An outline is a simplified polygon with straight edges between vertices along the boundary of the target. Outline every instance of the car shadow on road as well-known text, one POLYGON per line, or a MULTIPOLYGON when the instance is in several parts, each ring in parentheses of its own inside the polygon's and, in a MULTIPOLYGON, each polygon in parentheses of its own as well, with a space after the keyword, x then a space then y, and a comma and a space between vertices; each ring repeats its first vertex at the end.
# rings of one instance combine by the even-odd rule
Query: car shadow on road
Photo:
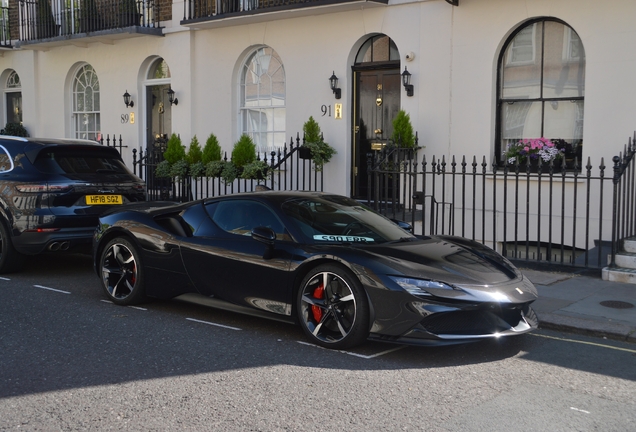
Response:
MULTIPOLYGON (((62 295, 46 291, 20 292, 13 296, 5 289, 4 306, 0 306, 0 348, 2 353, 0 373, 0 398, 37 393, 188 375, 217 373, 238 370, 255 370, 280 365, 334 371, 363 371, 432 370, 437 368, 466 367, 477 365, 496 365, 500 362, 530 361, 636 381, 636 371, 623 365, 634 363, 636 349, 628 344, 543 331, 512 337, 469 344, 438 347, 412 347, 369 341, 359 347, 345 351, 327 350, 308 344, 299 327, 287 324, 175 301, 154 301, 136 308, 117 306, 107 302, 104 294, 90 286, 83 295, 62 295)), ((89 257, 81 256, 66 266, 63 259, 43 260, 28 271, 27 278, 63 276, 67 272, 93 273, 89 257)))

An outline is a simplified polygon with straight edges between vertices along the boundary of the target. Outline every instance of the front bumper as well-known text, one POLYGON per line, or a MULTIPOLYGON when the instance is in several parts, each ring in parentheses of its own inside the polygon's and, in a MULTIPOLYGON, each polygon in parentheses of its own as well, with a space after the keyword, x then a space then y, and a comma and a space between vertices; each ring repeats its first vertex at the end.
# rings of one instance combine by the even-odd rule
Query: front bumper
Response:
POLYGON ((421 321, 415 326, 400 336, 390 336, 378 334, 371 334, 370 339, 414 345, 446 345, 473 342, 523 334, 538 328, 539 322, 535 313, 528 303, 515 308, 502 309, 496 305, 491 305, 474 310, 458 310, 450 312, 443 312, 432 314, 421 321))

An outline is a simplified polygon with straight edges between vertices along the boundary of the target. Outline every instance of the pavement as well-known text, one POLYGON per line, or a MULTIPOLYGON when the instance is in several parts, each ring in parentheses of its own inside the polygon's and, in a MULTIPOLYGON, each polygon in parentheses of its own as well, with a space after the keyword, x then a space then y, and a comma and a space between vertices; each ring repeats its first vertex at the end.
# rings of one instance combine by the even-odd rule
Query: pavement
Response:
POLYGON ((573 273, 542 271, 519 268, 535 285, 540 296, 532 305, 539 319, 539 327, 555 330, 636 343, 636 285, 602 280, 599 272, 598 277, 573 273))

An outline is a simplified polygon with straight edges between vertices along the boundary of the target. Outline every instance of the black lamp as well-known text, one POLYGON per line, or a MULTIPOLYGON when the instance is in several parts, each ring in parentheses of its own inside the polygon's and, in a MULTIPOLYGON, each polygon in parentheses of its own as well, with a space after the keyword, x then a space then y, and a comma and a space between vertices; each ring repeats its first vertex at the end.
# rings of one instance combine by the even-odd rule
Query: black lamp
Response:
POLYGON ((334 94, 336 99, 340 99, 341 97, 341 89, 337 87, 338 83, 338 79, 335 75, 335 71, 334 71, 329 79, 330 83, 330 86, 334 94))
POLYGON ((405 88, 407 96, 411 98, 414 94, 414 88, 412 84, 410 84, 411 76, 406 67, 405 65, 405 69, 403 73, 401 74, 404 88, 405 88))
POLYGON ((179 99, 175 98, 175 93, 172 89, 171 87, 170 87, 167 93, 168 95, 168 99, 171 105, 178 105, 178 100, 179 99))
POLYGON ((126 91, 123 96, 126 107, 134 107, 134 103, 131 99, 131 95, 126 91))

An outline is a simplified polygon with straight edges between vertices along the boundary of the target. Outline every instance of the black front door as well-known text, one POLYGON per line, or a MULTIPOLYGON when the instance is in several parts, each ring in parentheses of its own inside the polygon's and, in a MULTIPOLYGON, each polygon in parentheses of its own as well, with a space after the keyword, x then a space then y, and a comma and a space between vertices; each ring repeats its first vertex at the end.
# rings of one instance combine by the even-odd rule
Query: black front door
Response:
POLYGON ((146 87, 146 104, 147 108, 146 115, 146 149, 147 163, 146 180, 149 199, 167 199, 172 187, 170 178, 157 178, 155 175, 155 166, 163 160, 163 153, 166 149, 168 140, 171 134, 171 106, 168 97, 169 84, 150 86, 146 87))
POLYGON ((392 135, 392 120, 400 109, 401 81, 400 72, 399 68, 364 70, 354 71, 355 88, 354 133, 353 145, 352 190, 352 197, 360 199, 367 199, 369 191, 368 166, 368 154, 382 149, 392 135))

